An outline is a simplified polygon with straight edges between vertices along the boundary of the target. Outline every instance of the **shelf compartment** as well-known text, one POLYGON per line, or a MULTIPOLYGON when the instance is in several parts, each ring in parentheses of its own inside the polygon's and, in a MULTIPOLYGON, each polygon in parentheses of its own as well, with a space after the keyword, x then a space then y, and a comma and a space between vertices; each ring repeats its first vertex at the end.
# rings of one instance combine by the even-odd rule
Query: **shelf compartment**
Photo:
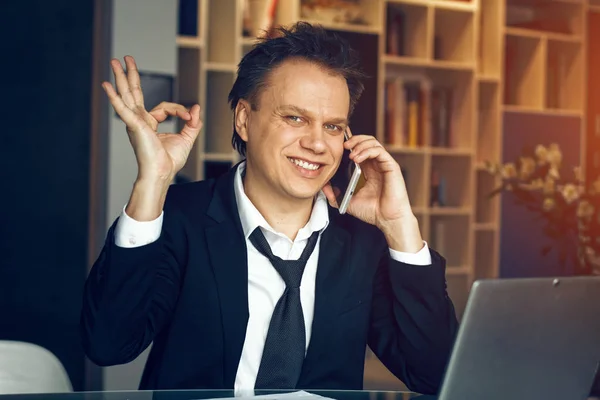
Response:
POLYGON ((583 33, 584 11, 582 2, 552 1, 510 0, 507 2, 506 19, 506 26, 560 34, 581 36, 583 33))
POLYGON ((498 277, 497 265, 496 240, 497 231, 492 230, 481 230, 475 232, 475 247, 474 280, 485 279, 493 279, 498 277))
POLYGON ((471 157, 467 156, 441 155, 432 155, 431 160, 430 195, 429 203, 430 207, 439 207, 440 209, 451 208, 466 208, 470 207, 472 202, 471 197, 472 177, 471 157))
POLYGON ((432 10, 428 7, 424 5, 395 3, 388 3, 386 7, 386 27, 385 31, 386 45, 385 51, 387 55, 418 58, 427 60, 431 58, 430 44, 432 39, 430 36, 430 26, 432 17, 432 10))
POLYGON ((507 33, 505 41, 505 73, 504 104, 539 109, 543 108, 545 99, 544 92, 545 79, 544 78, 546 45, 546 41, 540 38, 530 37, 514 36, 507 33))
POLYGON ((200 36, 200 20, 201 22, 200 4, 200 0, 179 0, 178 21, 178 35, 196 37, 200 36))
POLYGON ((178 50, 178 69, 177 76, 178 90, 177 94, 178 102, 190 108, 194 104, 200 104, 201 95, 200 91, 201 61, 201 51, 198 49, 184 47, 180 47, 178 50))
MULTIPOLYGON (((473 149, 474 120, 472 109, 475 96, 475 82, 473 69, 466 71, 436 69, 432 68, 423 68, 411 65, 404 65, 388 63, 386 67, 386 81, 401 79, 405 85, 418 85, 420 89, 420 96, 417 103, 419 110, 418 115, 423 110, 421 123, 418 127, 418 140, 411 139, 412 135, 405 135, 409 139, 402 142, 391 142, 387 139, 386 144, 405 145, 409 147, 425 146, 464 149, 473 149), (440 102, 445 98, 449 98, 449 102, 440 102), (443 113, 442 109, 449 109, 448 113, 443 113)), ((383 107, 391 106, 384 98, 383 107)), ((390 132, 388 132, 387 138, 393 137, 390 132)), ((409 109, 405 105, 404 109, 409 109)))
POLYGON ((446 279, 447 287, 447 291, 456 311, 457 318, 460 322, 464 313, 466 307, 471 286, 471 281, 469 275, 463 275, 447 274, 446 279))
POLYGON ((479 22, 479 27, 480 37, 478 49, 478 74, 489 78, 493 76, 498 80, 502 73, 501 69, 502 45, 503 41, 502 28, 503 24, 502 17, 502 0, 486 0, 481 3, 481 8, 479 22))
POLYGON ((426 188, 422 183, 427 181, 426 162, 426 156, 423 154, 394 154, 393 156, 400 166, 401 167, 410 201, 412 207, 419 209, 427 207, 427 195, 426 188))
POLYGON ((583 69, 584 57, 583 46, 581 43, 577 43, 549 40, 547 46, 546 99, 546 108, 564 110, 583 111, 583 91, 584 79, 583 69))
POLYGON ((234 64, 236 60, 236 38, 241 35, 241 26, 237 29, 232 29, 232 25, 237 20, 236 9, 237 0, 203 0, 211 2, 208 7, 209 11, 208 16, 209 26, 207 42, 208 52, 207 61, 217 63, 227 63, 234 64), (215 23, 215 21, 229 21, 232 23, 215 23))
POLYGON ((458 62, 467 62, 475 64, 476 59, 475 44, 474 13, 458 11, 441 8, 436 8, 434 14, 433 59, 458 62))
POLYGON ((485 170, 476 170, 477 188, 477 200, 475 215, 476 213, 475 222, 481 224, 494 223, 498 220, 498 216, 500 207, 500 199, 499 195, 490 198, 489 195, 497 186, 497 179, 485 170))
POLYGON ((226 153, 232 151, 231 140, 233 131, 232 112, 227 101, 228 95, 234 81, 234 74, 230 72, 224 72, 208 71, 206 74, 207 78, 206 85, 207 99, 212 99, 206 102, 205 109, 205 124, 204 128, 205 138, 205 151, 211 153, 226 153))
POLYGON ((478 115, 477 144, 477 161, 483 161, 496 158, 500 144, 500 114, 501 116, 500 102, 499 85, 495 84, 479 84, 478 115))
POLYGON ((427 241, 433 249, 442 255, 446 260, 447 268, 459 268, 468 264, 470 247, 469 238, 471 237, 470 233, 469 216, 430 216, 430 225, 429 238, 427 241))
POLYGON ((300 9, 299 11, 300 19, 314 23, 320 24, 327 28, 349 32, 362 33, 379 33, 380 29, 379 7, 374 7, 372 0, 357 0, 346 6, 338 7, 311 5, 309 1, 300 0, 299 5, 300 9))

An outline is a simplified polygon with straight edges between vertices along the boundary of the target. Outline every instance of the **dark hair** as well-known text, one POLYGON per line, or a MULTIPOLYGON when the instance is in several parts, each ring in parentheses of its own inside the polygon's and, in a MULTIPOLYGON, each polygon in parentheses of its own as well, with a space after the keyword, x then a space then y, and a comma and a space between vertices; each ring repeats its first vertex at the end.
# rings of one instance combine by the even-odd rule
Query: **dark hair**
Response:
MULTIPOLYGON (((291 58, 301 58, 315 63, 345 78, 348 86, 350 97, 350 115, 365 88, 362 80, 365 76, 361 68, 357 52, 352 49, 346 41, 335 34, 327 32, 321 25, 312 25, 306 22, 298 22, 290 28, 279 27, 274 33, 259 40, 252 50, 245 55, 239 63, 237 77, 228 97, 231 108, 234 112, 240 99, 244 99, 249 102, 253 110, 257 109, 259 92, 267 85, 268 74, 284 61, 291 58)), ((232 145, 244 157, 246 152, 246 144, 239 135, 236 129, 234 119, 232 145)))

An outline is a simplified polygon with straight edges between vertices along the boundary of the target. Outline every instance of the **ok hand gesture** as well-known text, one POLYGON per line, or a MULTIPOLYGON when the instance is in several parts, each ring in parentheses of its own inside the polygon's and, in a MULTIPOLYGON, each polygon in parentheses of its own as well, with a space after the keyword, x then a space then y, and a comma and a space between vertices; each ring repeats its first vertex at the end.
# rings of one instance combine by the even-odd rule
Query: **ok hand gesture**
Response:
POLYGON ((111 65, 113 71, 118 93, 110 83, 104 81, 102 85, 114 109, 126 125, 126 129, 135 154, 138 166, 138 173, 137 182, 144 182, 157 184, 170 182, 177 173, 184 165, 202 126, 200 118, 200 105, 195 105, 189 110, 178 104, 163 102, 150 111, 146 111, 144 104, 144 99, 137 67, 134 58, 126 55, 125 60, 127 70, 126 74, 119 60, 113 58, 111 65), (185 125, 179 134, 157 132, 158 124, 166 120, 167 116, 176 116, 186 121, 185 125))

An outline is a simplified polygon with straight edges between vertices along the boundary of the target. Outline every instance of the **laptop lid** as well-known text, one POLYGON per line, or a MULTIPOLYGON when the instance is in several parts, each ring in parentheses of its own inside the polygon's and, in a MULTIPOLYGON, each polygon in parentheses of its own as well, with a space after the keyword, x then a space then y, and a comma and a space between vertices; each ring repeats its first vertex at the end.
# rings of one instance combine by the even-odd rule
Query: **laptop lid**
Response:
POLYGON ((481 400, 580 399, 587 399, 600 357, 600 277, 567 277, 563 278, 537 278, 488 280, 478 281, 473 284, 460 328, 446 372, 439 400, 481 400))

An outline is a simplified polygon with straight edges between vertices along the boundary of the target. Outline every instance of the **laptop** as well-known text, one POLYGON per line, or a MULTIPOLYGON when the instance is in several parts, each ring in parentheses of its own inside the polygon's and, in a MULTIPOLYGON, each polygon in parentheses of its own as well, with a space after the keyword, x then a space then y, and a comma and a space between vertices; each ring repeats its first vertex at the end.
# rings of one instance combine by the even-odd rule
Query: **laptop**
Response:
POLYGON ((440 392, 439 400, 523 400, 542 399, 547 400, 584 399, 588 397, 600 360, 600 277, 563 277, 559 278, 532 278, 481 280, 473 284, 440 392))

